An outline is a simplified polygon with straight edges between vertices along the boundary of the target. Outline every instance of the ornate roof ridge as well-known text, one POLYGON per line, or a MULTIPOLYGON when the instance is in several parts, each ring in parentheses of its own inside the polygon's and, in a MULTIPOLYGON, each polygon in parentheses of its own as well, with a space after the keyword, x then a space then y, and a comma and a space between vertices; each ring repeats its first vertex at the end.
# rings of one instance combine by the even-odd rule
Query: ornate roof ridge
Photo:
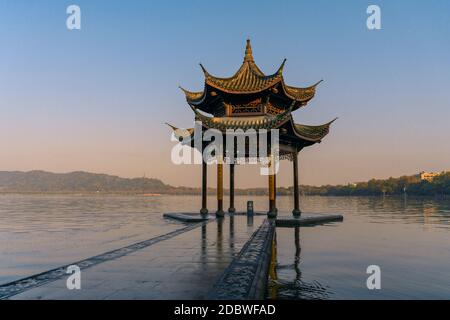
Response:
POLYGON ((291 103, 289 108, 282 113, 277 115, 266 115, 247 117, 209 117, 200 113, 191 103, 189 105, 195 114, 196 120, 200 120, 204 126, 224 131, 228 129, 238 129, 240 128, 247 129, 251 128, 256 129, 269 129, 276 128, 282 125, 288 121, 292 119, 291 113, 295 104, 295 101, 291 103))

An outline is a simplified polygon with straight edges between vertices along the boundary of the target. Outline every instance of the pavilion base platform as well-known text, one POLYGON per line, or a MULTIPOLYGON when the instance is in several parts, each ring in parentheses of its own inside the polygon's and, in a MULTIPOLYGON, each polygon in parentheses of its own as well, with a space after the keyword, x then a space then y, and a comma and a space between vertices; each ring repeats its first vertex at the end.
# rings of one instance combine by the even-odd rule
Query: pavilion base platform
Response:
POLYGON ((216 215, 211 214, 203 216, 198 213, 191 213, 185 212, 187 213, 164 213, 162 217, 177 220, 183 222, 194 223, 206 221, 217 218, 214 216, 216 215))
MULTIPOLYGON (((205 216, 203 216, 197 212, 181 212, 179 213, 164 213, 163 216, 165 218, 177 220, 183 222, 194 223, 211 220, 212 219, 216 219, 215 213, 213 212, 205 216)), ((248 214, 247 213, 243 211, 244 212, 239 212, 229 213, 227 211, 225 216, 245 216, 248 214)), ((265 212, 255 212, 254 211, 253 216, 265 216, 268 214, 265 212)))
POLYGON ((343 221, 343 216, 339 214, 328 214, 306 213, 302 213, 301 217, 285 216, 278 216, 276 219, 276 227, 292 227, 307 226, 311 226, 323 224, 331 222, 339 222, 343 221))

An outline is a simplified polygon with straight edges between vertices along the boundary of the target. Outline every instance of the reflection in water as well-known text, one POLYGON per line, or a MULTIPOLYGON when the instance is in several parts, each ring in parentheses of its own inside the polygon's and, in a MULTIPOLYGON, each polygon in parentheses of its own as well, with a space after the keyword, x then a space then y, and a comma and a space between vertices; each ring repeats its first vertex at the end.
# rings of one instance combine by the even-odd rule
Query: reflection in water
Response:
POLYGON ((225 218, 223 217, 219 218, 217 218, 217 252, 219 256, 222 256, 223 252, 223 223, 225 218))
POLYGON ((201 227, 201 261, 204 265, 207 261, 207 250, 208 246, 207 237, 207 223, 203 221, 203 225, 201 227))
POLYGON ((294 241, 295 247, 294 260, 294 264, 282 265, 277 263, 277 247, 276 232, 274 235, 271 261, 269 269, 269 274, 268 297, 271 299, 294 299, 299 300, 306 299, 311 300, 328 299, 331 293, 328 287, 324 286, 318 281, 314 281, 310 283, 302 280, 302 273, 299 265, 301 261, 300 231, 300 227, 294 227, 294 241), (294 279, 278 278, 278 272, 284 272, 292 270, 294 271, 294 279))
POLYGON ((297 281, 300 280, 301 274, 299 267, 300 259, 301 248, 300 245, 300 240, 299 227, 295 227, 294 229, 295 233, 295 249, 296 247, 295 254, 294 265, 297 276, 296 279, 297 281))
POLYGON ((230 250, 233 255, 235 252, 234 247, 235 249, 234 232, 234 216, 231 215, 229 218, 229 240, 230 250))
MULTIPOLYGON (((40 195, 0 194, 0 284, 8 282, 102 253, 165 234, 180 228, 179 223, 162 218, 162 212, 168 212, 173 202, 168 196, 154 197, 116 195, 40 195)), ((178 206, 190 209, 191 199, 180 197, 176 202, 178 206)))
MULTIPOLYGON (((304 212, 336 212, 344 214, 344 222, 301 229, 297 235, 296 229, 277 228, 276 278, 271 277, 268 297, 277 299, 448 299, 450 287, 450 254, 448 245, 450 241, 450 200, 442 198, 423 198, 404 195, 399 197, 304 197, 302 202, 304 212), (383 283, 382 290, 368 290, 366 286, 366 267, 372 264, 380 265, 383 273, 383 283)), ((278 205, 282 210, 288 208, 290 202, 281 200, 278 205)))
MULTIPOLYGON (((277 228, 271 273, 272 285, 267 293, 269 297, 279 298, 322 299, 329 297, 335 299, 370 299, 375 298, 398 299, 448 299, 450 287, 450 203, 448 199, 405 196, 395 197, 302 197, 302 208, 304 212, 343 213, 345 222, 297 230, 289 228, 277 228), (367 265, 379 264, 383 271, 383 288, 376 292, 365 287, 367 265)), ((167 233, 180 228, 183 224, 162 217, 163 212, 197 212, 198 197, 178 196, 145 197, 139 196, 73 195, 0 195, 0 283, 4 283, 167 233)), ((211 270, 217 261, 220 265, 229 263, 230 257, 238 253, 246 240, 262 222, 263 216, 245 217, 236 216, 232 219, 227 216, 224 220, 208 222, 199 227, 195 246, 205 263, 204 270, 211 270)), ((292 199, 288 197, 278 197, 277 204, 280 214, 286 214, 292 210, 292 199)), ((266 197, 252 196, 256 211, 265 210, 267 203, 266 197)), ((245 208, 248 196, 236 196, 236 207, 245 208)), ((211 197, 210 208, 216 203, 211 197)))
POLYGON ((450 224, 449 213, 449 207, 450 201, 447 199, 436 199, 430 198, 410 197, 405 195, 400 197, 386 197, 382 198, 372 197, 348 198, 344 198, 344 201, 348 202, 350 201, 355 202, 356 207, 349 210, 355 210, 359 215, 371 217, 371 223, 387 223, 398 222, 410 224, 418 224, 428 223, 440 228, 448 229, 450 224), (433 221, 427 219, 431 215, 426 212, 432 213, 433 221))
POLYGON ((277 281, 278 281, 277 270, 277 253, 276 234, 276 230, 275 230, 272 243, 271 255, 271 259, 269 269, 269 276, 268 293, 268 297, 271 299, 276 299, 278 295, 278 286, 279 288, 277 281))
MULTIPOLYGON (((218 218, 214 221, 208 222, 203 222, 201 229, 201 250, 200 254, 202 263, 206 266, 211 258, 218 259, 218 261, 226 260, 226 257, 230 254, 234 256, 238 250, 235 249, 237 239, 239 242, 239 236, 236 240, 235 233, 235 217, 233 216, 226 217, 218 218), (228 219, 229 223, 229 228, 228 239, 226 232, 224 235, 224 225, 228 219), (208 228, 210 237, 209 242, 208 241, 208 228), (223 246, 228 242, 228 248, 223 246), (211 240, 215 237, 215 241, 211 240)), ((244 221, 240 221, 241 225, 244 221)))
POLYGON ((252 228, 253 227, 254 217, 253 215, 247 215, 247 226, 252 228))

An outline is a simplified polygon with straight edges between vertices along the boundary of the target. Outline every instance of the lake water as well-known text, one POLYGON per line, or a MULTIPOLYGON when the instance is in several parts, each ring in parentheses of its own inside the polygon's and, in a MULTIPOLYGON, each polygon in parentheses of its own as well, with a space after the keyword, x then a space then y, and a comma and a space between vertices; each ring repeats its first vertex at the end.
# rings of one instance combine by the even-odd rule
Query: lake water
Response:
MULTIPOLYGON (((296 229, 290 228, 276 228, 276 254, 269 284, 268 298, 280 299, 450 299, 450 201, 415 198, 323 197, 300 197, 303 212, 340 213, 344 215, 344 222, 296 229), (369 290, 366 285, 367 275, 366 270, 369 265, 378 265, 381 270, 381 290, 369 290)), ((200 201, 200 197, 182 196, 162 196, 158 197, 98 195, 0 195, 0 284, 11 281, 172 231, 181 227, 180 223, 161 218, 164 212, 197 211, 200 201)), ((255 202, 255 210, 266 211, 268 197, 246 196, 236 198, 236 208, 243 210, 249 197, 255 202)), ((292 199, 288 197, 278 197, 277 204, 280 214, 287 213, 292 209, 292 199)), ((209 208, 215 208, 214 199, 210 197, 209 208)))

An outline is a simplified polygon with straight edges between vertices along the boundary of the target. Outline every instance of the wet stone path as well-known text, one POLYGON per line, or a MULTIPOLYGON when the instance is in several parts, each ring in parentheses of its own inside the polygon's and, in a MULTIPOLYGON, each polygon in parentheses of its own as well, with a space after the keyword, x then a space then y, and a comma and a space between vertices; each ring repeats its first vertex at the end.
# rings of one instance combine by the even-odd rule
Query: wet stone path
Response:
POLYGON ((222 219, 186 225, 180 223, 180 229, 159 237, 154 238, 78 262, 81 269, 81 289, 68 290, 66 284, 69 275, 65 274, 66 266, 36 276, 14 282, 8 287, 4 286, 0 287, 0 298, 19 299, 202 299, 207 298, 216 283, 220 282, 222 275, 250 238, 256 229, 260 227, 265 217, 257 216, 250 218, 243 216, 227 217, 222 219))

